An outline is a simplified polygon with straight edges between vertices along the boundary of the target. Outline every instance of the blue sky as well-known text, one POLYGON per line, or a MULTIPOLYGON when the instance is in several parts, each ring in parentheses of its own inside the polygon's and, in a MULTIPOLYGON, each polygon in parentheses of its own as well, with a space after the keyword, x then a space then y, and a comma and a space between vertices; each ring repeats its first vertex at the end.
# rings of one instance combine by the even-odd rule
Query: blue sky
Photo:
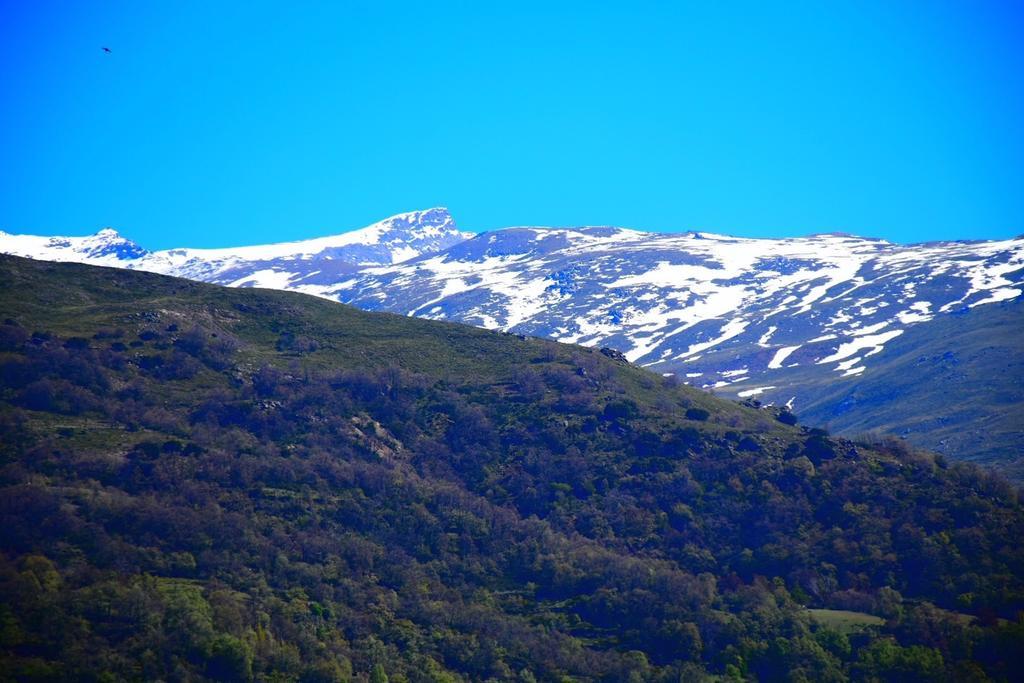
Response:
POLYGON ((705 230, 752 236, 783 236, 838 230, 902 241, 1008 237, 1024 232, 1024 4, 978 1, 957 2, 663 3, 632 2, 214 2, 0 2, 0 230, 82 235, 110 225, 150 248, 231 245, 312 237, 355 228, 402 211, 444 204, 465 229, 480 230, 513 225, 612 224, 651 230, 705 230))

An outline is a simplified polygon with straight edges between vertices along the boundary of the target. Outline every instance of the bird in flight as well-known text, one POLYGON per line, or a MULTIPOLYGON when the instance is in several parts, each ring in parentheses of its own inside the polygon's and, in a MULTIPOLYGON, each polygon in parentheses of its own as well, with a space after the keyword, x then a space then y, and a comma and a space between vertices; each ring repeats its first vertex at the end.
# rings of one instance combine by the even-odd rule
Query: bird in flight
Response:
POLYGON ((101 49, 106 53, 108 53, 108 54, 112 52, 110 48, 106 47, 102 47, 101 49))

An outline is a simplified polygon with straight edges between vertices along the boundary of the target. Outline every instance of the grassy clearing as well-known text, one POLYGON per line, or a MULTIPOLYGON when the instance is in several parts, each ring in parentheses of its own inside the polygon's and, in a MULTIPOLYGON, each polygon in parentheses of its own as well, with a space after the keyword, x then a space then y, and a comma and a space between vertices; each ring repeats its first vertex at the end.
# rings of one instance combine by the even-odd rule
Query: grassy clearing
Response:
POLYGON ((886 621, 880 617, 866 613, 847 610, 821 609, 807 609, 812 619, 819 624, 828 628, 847 634, 864 630, 865 628, 884 625, 886 621))

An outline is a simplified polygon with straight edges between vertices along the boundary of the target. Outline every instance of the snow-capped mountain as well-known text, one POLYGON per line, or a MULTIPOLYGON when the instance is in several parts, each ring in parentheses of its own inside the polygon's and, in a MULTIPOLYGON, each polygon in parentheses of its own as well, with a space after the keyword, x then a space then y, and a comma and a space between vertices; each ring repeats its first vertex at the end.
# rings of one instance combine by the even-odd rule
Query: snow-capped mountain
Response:
MULTIPOLYGON (((630 361, 687 377, 692 383, 719 388, 761 377, 767 386, 775 370, 801 365, 816 365, 843 378, 861 374, 874 356, 909 327, 955 311, 1016 298, 1024 289, 1024 238, 1003 241, 937 243, 902 246, 883 241, 835 234, 780 240, 734 238, 701 233, 658 234, 611 228, 550 229, 513 228, 476 236, 441 253, 386 267, 366 268, 358 277, 317 292, 368 309, 466 322, 485 327, 554 338, 564 342, 617 347, 630 361)), ((763 387, 750 387, 746 395, 755 395, 763 387)))
MULTIPOLYGON (((522 227, 477 234, 460 232, 444 208, 399 215, 361 230, 309 241, 229 249, 177 249, 149 253, 110 230, 85 238, 46 238, 0 234, 0 251, 24 256, 136 268, 234 286, 257 286, 295 290, 345 302, 367 309, 461 322, 499 330, 621 350, 629 360, 697 385, 741 398, 752 397, 801 410, 810 406, 823 421, 839 411, 826 404, 836 387, 856 386, 886 363, 888 346, 899 345, 902 359, 910 352, 900 339, 927 339, 929 329, 949 329, 935 323, 982 308, 1012 304, 1024 291, 1024 237, 999 241, 942 242, 904 245, 840 234, 824 234, 792 239, 747 239, 697 232, 665 234, 606 227, 558 228, 522 227)), ((870 419, 849 422, 860 430, 873 427, 870 419)))
POLYGON ((16 235, 0 231, 0 252, 41 260, 78 262, 117 267, 121 267, 146 257, 148 252, 137 244, 120 236, 116 231, 110 228, 106 228, 93 235, 82 237, 47 237, 31 235, 16 235))
POLYGON ((368 266, 390 265, 423 255, 435 253, 471 237, 471 233, 460 232, 446 208, 433 208, 394 216, 364 228, 326 237, 284 243, 216 249, 181 248, 149 252, 108 228, 88 237, 43 237, 0 233, 0 252, 45 260, 70 261, 143 270, 232 286, 250 286, 302 290, 306 287, 337 283, 339 279, 368 266))

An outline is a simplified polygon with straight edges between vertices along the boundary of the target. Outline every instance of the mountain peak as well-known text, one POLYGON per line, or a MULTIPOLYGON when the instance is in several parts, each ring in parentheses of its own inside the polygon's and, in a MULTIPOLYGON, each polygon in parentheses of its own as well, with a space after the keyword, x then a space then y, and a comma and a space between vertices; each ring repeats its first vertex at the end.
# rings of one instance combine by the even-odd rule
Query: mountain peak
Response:
POLYGON ((415 216, 423 220, 431 220, 436 219, 449 220, 453 220, 448 207, 439 206, 426 209, 409 212, 398 215, 415 216))
POLYGON ((119 260, 135 260, 143 257, 150 252, 133 241, 124 237, 117 231, 110 227, 105 227, 89 237, 83 239, 80 249, 90 257, 113 257, 119 260))
POLYGON ((435 207, 427 209, 401 213, 390 217, 376 224, 376 226, 387 226, 388 229, 412 232, 425 228, 446 232, 457 232, 456 224, 448 209, 444 207, 435 207))

